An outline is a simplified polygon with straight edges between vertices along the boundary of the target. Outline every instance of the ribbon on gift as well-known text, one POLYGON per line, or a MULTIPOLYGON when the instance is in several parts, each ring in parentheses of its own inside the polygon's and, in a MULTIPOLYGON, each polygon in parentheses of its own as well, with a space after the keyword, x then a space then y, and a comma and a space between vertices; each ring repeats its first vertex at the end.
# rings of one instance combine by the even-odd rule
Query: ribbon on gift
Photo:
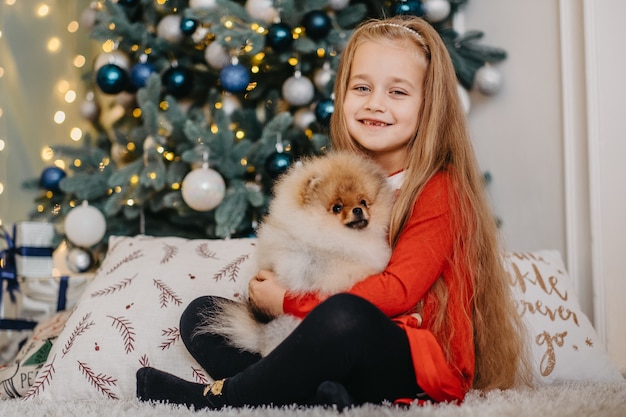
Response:
POLYGON ((9 292, 12 302, 16 302, 16 297, 15 292, 19 290, 19 285, 17 279, 17 273, 15 259, 15 253, 16 251, 14 241, 11 236, 4 227, 0 225, 0 236, 7 242, 7 249, 0 251, 0 308, 2 304, 3 281, 7 280, 7 291, 9 292))
MULTIPOLYGON (((0 236, 7 242, 7 249, 0 251, 0 312, 2 306, 4 281, 7 281, 7 290, 13 303, 17 302, 16 292, 19 292, 19 284, 17 278, 17 274, 15 260, 15 253, 16 251, 14 242, 10 235, 5 228, 0 225, 0 236)), ((26 330, 33 329, 37 323, 28 320, 12 319, 0 319, 0 329, 9 330, 26 330)), ((15 227, 14 232, 15 235, 15 227)))
MULTIPOLYGON (((15 258, 16 255, 38 257, 42 256, 51 257, 53 252, 52 248, 28 247, 24 247, 16 248, 14 239, 16 235, 16 226, 13 227, 13 238, 2 225, 0 225, 0 238, 4 239, 7 245, 7 249, 0 251, 0 312, 2 306, 4 281, 7 281, 7 289, 12 303, 17 303, 17 293, 21 290, 19 289, 18 274, 15 258)), ((35 328, 36 322, 30 320, 14 319, 0 319, 0 329, 9 330, 28 330, 35 328)), ((65 308, 67 287, 67 277, 62 277, 60 286, 57 306, 57 310, 61 310, 65 308)))

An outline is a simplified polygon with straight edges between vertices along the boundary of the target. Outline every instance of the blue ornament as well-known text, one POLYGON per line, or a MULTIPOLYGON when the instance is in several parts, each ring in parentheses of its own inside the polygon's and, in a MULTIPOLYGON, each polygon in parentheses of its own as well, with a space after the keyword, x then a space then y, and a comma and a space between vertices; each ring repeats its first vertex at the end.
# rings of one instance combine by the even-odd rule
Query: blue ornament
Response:
POLYGON ((45 189, 51 191, 60 191, 60 183, 62 179, 66 177, 66 173, 61 169, 55 166, 51 166, 53 167, 48 167, 43 170, 40 177, 40 185, 45 189))
POLYGON ((276 178, 287 170, 293 161, 293 159, 290 153, 276 151, 276 152, 270 154, 265 163, 265 168, 272 178, 276 178))
POLYGON ((220 82, 225 91, 232 93, 239 93, 245 91, 250 81, 250 75, 247 68, 240 64, 230 64, 220 70, 219 76, 220 82))
POLYGON ((190 94, 193 88, 193 73, 188 69, 181 67, 170 67, 162 76, 162 82, 165 88, 166 93, 178 98, 184 97, 190 94))
POLYGON ((137 88, 141 88, 145 87, 147 81, 150 75, 156 72, 156 67, 150 63, 144 62, 146 63, 141 62, 134 65, 131 69, 130 76, 133 86, 137 88))
POLYGON ((196 30, 198 25, 198 22, 192 19, 188 18, 182 18, 180 24, 180 29, 182 33, 188 36, 192 35, 196 30))
POLYGON ((330 122, 331 117, 334 111, 334 100, 329 98, 327 99, 321 99, 317 104, 315 108, 315 115, 317 120, 321 125, 328 126, 330 122))
POLYGON ((418 0, 403 0, 397 2, 394 7, 394 15, 407 15, 424 16, 425 12, 423 8, 422 3, 418 0))
POLYGON ((281 22, 270 25, 266 38, 266 45, 271 47, 274 50, 278 52, 282 52, 286 51, 290 49, 293 43, 293 37, 291 29, 289 26, 281 22))
POLYGON ((103 92, 107 94, 117 94, 124 90, 124 88, 128 85, 129 77, 126 71, 120 67, 114 64, 106 64, 99 68, 96 77, 96 83, 103 92))
POLYGON ((320 10, 314 10, 305 14, 303 18, 302 23, 306 31, 306 36, 312 39, 317 40, 324 38, 331 30, 331 19, 324 11, 320 10))

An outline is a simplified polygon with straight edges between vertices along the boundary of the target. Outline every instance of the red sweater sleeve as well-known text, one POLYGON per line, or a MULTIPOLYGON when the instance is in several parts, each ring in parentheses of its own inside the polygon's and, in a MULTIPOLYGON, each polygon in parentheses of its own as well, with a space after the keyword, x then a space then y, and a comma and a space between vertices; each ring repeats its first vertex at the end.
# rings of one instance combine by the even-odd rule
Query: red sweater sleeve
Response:
MULTIPOLYGON (((453 238, 449 200, 449 179, 445 173, 439 173, 428 182, 415 203, 412 214, 400 235, 388 265, 382 273, 373 275, 358 283, 347 292, 363 297, 370 301, 390 317, 394 317, 413 309, 426 293, 431 286, 442 273, 453 247, 453 238)), ((316 293, 297 294, 287 292, 283 302, 283 308, 285 312, 302 318, 323 300, 316 293)))

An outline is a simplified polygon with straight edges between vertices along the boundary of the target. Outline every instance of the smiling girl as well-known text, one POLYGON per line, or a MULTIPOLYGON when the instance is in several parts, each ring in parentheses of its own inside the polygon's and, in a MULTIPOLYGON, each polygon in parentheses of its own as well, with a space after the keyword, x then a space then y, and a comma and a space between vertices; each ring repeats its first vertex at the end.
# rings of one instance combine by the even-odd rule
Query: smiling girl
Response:
POLYGON ((530 382, 521 322, 514 309, 502 263, 495 222, 485 197, 481 175, 472 148, 450 57, 438 33, 422 18, 396 17, 385 20, 370 20, 356 29, 343 51, 335 83, 335 111, 330 122, 333 148, 366 154, 386 170, 391 183, 397 190, 388 238, 394 251, 385 271, 367 278, 346 292, 323 299, 317 294, 291 294, 277 284, 271 271, 260 271, 249 283, 250 300, 271 315, 290 314, 303 318, 301 325, 266 358, 233 348, 217 335, 194 334, 203 317, 213 304, 213 297, 201 297, 190 304, 181 318, 181 335, 189 351, 217 382, 207 386, 188 382, 149 367, 137 372, 137 390, 139 399, 181 403, 198 408, 211 408, 294 404, 333 404, 340 408, 366 403, 425 401, 462 401, 469 389, 511 388, 516 382, 530 382))

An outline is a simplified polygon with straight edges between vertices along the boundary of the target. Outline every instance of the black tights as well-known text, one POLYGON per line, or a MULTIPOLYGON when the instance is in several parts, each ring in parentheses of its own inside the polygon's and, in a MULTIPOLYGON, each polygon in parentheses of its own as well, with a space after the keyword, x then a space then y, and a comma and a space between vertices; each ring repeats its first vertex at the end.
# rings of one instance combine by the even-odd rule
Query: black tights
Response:
POLYGON ((204 313, 213 308, 215 297, 207 296, 196 299, 187 308, 181 318, 180 328, 182 339, 190 353, 214 379, 228 378, 225 393, 227 403, 232 406, 305 403, 313 396, 317 387, 324 381, 334 381, 342 383, 358 403, 379 403, 400 398, 414 398, 423 391, 417 385, 407 337, 405 332, 373 305, 361 298, 348 294, 339 294, 329 298, 310 313, 286 340, 265 358, 230 346, 222 337, 210 334, 193 335, 204 313))

